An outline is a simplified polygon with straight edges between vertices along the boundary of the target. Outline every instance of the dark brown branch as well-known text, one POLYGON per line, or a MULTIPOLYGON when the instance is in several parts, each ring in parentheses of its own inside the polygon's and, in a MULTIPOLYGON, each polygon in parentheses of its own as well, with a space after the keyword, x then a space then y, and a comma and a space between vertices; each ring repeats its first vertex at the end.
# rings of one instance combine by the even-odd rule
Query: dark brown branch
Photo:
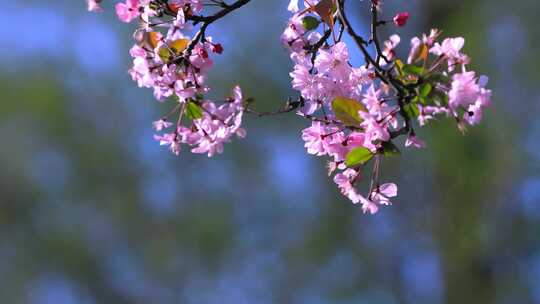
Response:
POLYGON ((186 58, 190 56, 195 46, 200 42, 205 40, 206 29, 214 22, 224 17, 230 13, 236 10, 249 3, 252 0, 239 0, 234 3, 230 5, 223 3, 222 5, 223 9, 212 15, 208 16, 198 16, 194 15, 186 17, 186 20, 193 21, 195 24, 203 22, 199 30, 194 37, 190 42, 188 46, 181 56, 177 57, 170 61, 173 63, 177 63, 181 62, 186 58))
POLYGON ((380 25, 385 23, 380 23, 378 20, 378 14, 376 4, 372 2, 371 7, 371 35, 370 42, 374 43, 376 49, 377 55, 377 57, 376 62, 380 64, 380 60, 381 58, 385 60, 385 62, 389 63, 389 61, 383 53, 381 48, 379 38, 378 40, 377 27, 380 25))
POLYGON ((223 9, 213 15, 209 16, 199 16, 195 15, 189 16, 186 17, 186 20, 194 21, 198 23, 202 22, 208 24, 208 25, 219 19, 220 19, 235 10, 240 8, 250 2, 252 0, 239 0, 234 3, 229 5, 224 2, 223 1, 221 7, 225 7, 223 9))

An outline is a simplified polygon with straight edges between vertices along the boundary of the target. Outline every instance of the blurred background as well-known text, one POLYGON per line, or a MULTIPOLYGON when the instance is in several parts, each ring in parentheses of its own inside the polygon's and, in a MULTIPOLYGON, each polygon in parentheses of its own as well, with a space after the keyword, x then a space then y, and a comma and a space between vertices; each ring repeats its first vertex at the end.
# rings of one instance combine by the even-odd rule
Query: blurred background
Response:
MULTIPOLYGON (((429 147, 420 151, 405 150, 401 158, 383 163, 383 179, 398 182, 401 191, 393 206, 374 216, 363 215, 360 208, 341 196, 325 173, 324 160, 306 154, 298 132, 309 124, 293 114, 260 119, 246 117, 247 139, 227 145, 224 154, 211 159, 185 151, 177 158, 153 141, 151 123, 169 109, 155 102, 150 91, 137 88, 127 74, 133 26, 117 22, 110 2, 104 14, 87 14, 85 1, 0 0, 0 139, 0 302, 40 304, 103 303, 250 303, 382 303, 540 303, 540 72, 540 29, 537 21, 540 5, 538 0, 509 1, 503 0, 387 0, 385 14, 387 18, 402 10, 411 12, 410 24, 402 29, 390 29, 402 35, 404 52, 412 36, 438 26, 448 36, 465 36, 466 51, 473 59, 471 68, 489 76, 495 99, 482 124, 462 136, 452 121, 442 120, 419 132, 429 147)), ((218 57, 210 78, 216 96, 225 96, 239 82, 248 96, 256 97, 258 110, 274 110, 295 93, 290 89, 288 53, 278 43, 287 18, 287 0, 255 0, 243 9, 212 26, 210 30, 225 47, 225 54, 218 57)), ((366 28, 366 1, 349 1, 358 26, 366 28)))

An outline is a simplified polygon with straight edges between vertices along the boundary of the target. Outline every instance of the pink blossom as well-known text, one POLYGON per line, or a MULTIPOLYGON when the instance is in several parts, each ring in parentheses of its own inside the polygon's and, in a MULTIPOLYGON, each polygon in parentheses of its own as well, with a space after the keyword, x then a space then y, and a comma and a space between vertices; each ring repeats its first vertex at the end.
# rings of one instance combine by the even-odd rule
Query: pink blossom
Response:
POLYGON ((440 56, 444 56, 448 61, 449 71, 453 71, 456 64, 466 64, 469 60, 468 56, 465 55, 460 52, 464 45, 465 41, 461 36, 457 38, 448 38, 444 40, 442 44, 436 43, 434 45, 430 50, 431 53, 440 56))
POLYGON ((458 59, 464 55, 459 51, 463 48, 465 40, 461 37, 456 38, 448 38, 444 40, 442 44, 437 43, 431 48, 430 52, 438 56, 445 56, 449 58, 453 58, 458 59))
POLYGON ((365 200, 362 195, 357 192, 353 185, 353 181, 358 177, 358 172, 352 169, 347 169, 341 173, 335 174, 334 181, 338 186, 342 194, 346 196, 355 204, 359 203, 361 200, 365 200))
POLYGON ((174 124, 163 119, 161 119, 159 120, 154 122, 153 125, 155 130, 158 131, 158 132, 163 130, 164 129, 171 127, 174 124))
POLYGON ((312 126, 302 131, 302 138, 305 142, 305 146, 308 153, 319 156, 325 155, 329 152, 327 151, 328 145, 327 141, 328 137, 326 135, 331 133, 335 131, 335 128, 331 128, 327 127, 321 122, 316 121, 312 123, 312 126))
POLYGON ((381 141, 386 141, 390 140, 390 135, 386 127, 378 122, 378 120, 370 114, 364 112, 360 112, 360 115, 364 120, 361 125, 365 131, 366 137, 370 142, 381 141))
POLYGON ((419 149, 423 148, 427 147, 426 146, 425 142, 416 136, 414 135, 410 135, 407 139, 405 143, 406 148, 407 147, 411 147, 411 146, 419 149))
POLYGON ((389 40, 385 41, 384 44, 383 54, 389 61, 393 60, 395 56, 395 52, 394 50, 399 44, 401 40, 401 39, 398 35, 394 34, 395 35, 390 36, 389 40))
POLYGON ((300 0, 291 0, 289 4, 287 9, 291 12, 295 13, 299 11, 299 5, 298 1, 300 0))
MULTIPOLYGON (((300 64, 294 66, 294 71, 289 74, 292 78, 292 87, 296 90, 300 91, 303 97, 308 100, 318 100, 322 95, 320 90, 322 85, 320 81, 320 76, 315 75, 311 74, 309 68, 300 64)), ((315 106, 304 114, 311 114, 318 108, 315 106)))
POLYGON ((458 106, 467 107, 472 104, 478 99, 480 90, 476 77, 474 72, 463 72, 463 73, 454 74, 453 78, 450 91, 448 92, 449 100, 449 106, 453 109, 457 109, 458 106))
POLYGON ((88 11, 95 12, 102 12, 103 10, 100 4, 102 0, 87 0, 87 7, 88 11))
POLYGON ((168 146, 172 153, 176 154, 174 155, 179 155, 181 148, 179 140, 178 142, 178 137, 176 133, 169 133, 167 134, 159 135, 155 135, 154 138, 160 142, 160 145, 164 146, 168 146))
POLYGON ((420 53, 423 42, 417 37, 415 37, 411 39, 411 48, 407 61, 408 64, 411 64, 416 60, 420 53))
POLYGON ((374 203, 382 205, 390 205, 392 204, 390 200, 390 198, 398 196, 397 195, 397 185, 393 183, 386 183, 376 188, 371 194, 371 198, 373 202, 374 203))
POLYGON ((139 10, 139 5, 138 0, 126 0, 126 2, 124 3, 117 3, 115 7, 116 9, 116 13, 119 19, 123 22, 129 23, 130 22, 134 19, 138 17, 140 13, 139 10))
POLYGON ((376 214, 378 212, 379 208, 376 203, 370 200, 363 198, 361 199, 362 209, 364 213, 368 213, 372 215, 376 214))
POLYGON ((350 72, 350 66, 348 65, 349 55, 347 47, 344 42, 339 42, 332 47, 329 51, 321 50, 315 61, 315 67, 319 73, 325 73, 331 71, 332 75, 339 76, 338 78, 343 79, 346 74, 347 76, 350 72))

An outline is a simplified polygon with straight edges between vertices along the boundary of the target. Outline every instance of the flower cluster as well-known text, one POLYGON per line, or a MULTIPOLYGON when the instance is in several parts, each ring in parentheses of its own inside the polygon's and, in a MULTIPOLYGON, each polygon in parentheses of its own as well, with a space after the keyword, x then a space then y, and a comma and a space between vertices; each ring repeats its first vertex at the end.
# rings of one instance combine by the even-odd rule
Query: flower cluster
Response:
MULTIPOLYGON (((383 5, 381 0, 364 1, 371 9, 371 35, 368 40, 356 33, 347 16, 345 6, 346 0, 290 0, 288 9, 292 14, 280 40, 289 51, 294 65, 291 73, 292 87, 300 96, 297 101, 289 100, 286 107, 276 112, 259 113, 249 108, 238 86, 234 88, 232 96, 219 104, 204 97, 210 89, 205 83, 207 73, 214 65, 210 55, 223 53, 223 47, 205 34, 207 26, 246 4, 251 0, 237 0, 229 5, 223 0, 209 0, 206 4, 201 0, 126 0, 115 5, 117 16, 123 22, 141 21, 134 35, 135 43, 130 52, 134 65, 128 72, 139 87, 153 88, 155 98, 161 102, 173 99, 175 104, 169 113, 154 123, 154 128, 162 134, 154 136, 162 145, 169 146, 172 153, 179 154, 182 145, 189 145, 193 153, 205 153, 210 157, 223 151, 223 144, 229 142, 233 136, 244 137, 246 132, 241 126, 244 111, 263 116, 296 111, 298 115, 310 121, 311 125, 300 133, 309 154, 328 157, 328 172, 342 193, 354 203, 361 205, 364 212, 374 214, 384 205, 391 205, 398 192, 397 184, 381 182, 381 164, 384 158, 399 155, 398 140, 403 137, 404 147, 423 148, 427 145, 416 134, 414 128, 424 126, 439 116, 446 116, 455 120, 459 129, 464 132, 467 126, 479 124, 484 109, 490 105, 491 91, 486 88, 487 78, 467 69, 470 58, 462 52, 464 38, 440 39, 441 33, 435 29, 428 34, 412 38, 409 53, 406 59, 401 59, 397 50, 402 38, 395 34, 380 42, 377 28, 384 26, 404 27, 410 18, 409 12, 398 12, 389 20, 379 20, 383 5), (366 195, 361 195, 356 186, 369 174, 369 189, 366 195), (353 66, 351 58, 358 54, 365 60, 362 66, 353 66), (212 15, 203 15, 206 5, 220 9, 212 15), (354 50, 344 42, 344 35, 350 36, 355 46, 354 50), (176 122, 171 122, 169 117, 175 117, 176 122)), ((88 10, 102 12, 102 0, 87 0, 88 10)))
MULTIPOLYGON (((369 41, 365 40, 354 32, 344 11, 344 1, 333 0, 303 1, 304 8, 295 0, 291 0, 288 9, 293 13, 282 36, 282 42, 290 51, 294 67, 290 74, 293 88, 301 93, 302 101, 297 114, 311 120, 311 126, 301 132, 308 154, 329 157, 329 176, 335 172, 334 181, 344 195, 354 203, 360 203, 364 212, 375 214, 380 206, 391 204, 390 198, 397 196, 397 186, 392 183, 380 183, 380 165, 383 158, 401 153, 393 141, 402 135, 406 136, 405 147, 425 148, 425 143, 415 134, 412 122, 415 118, 422 127, 438 115, 445 115, 456 119, 459 129, 464 130, 466 125, 476 125, 481 119, 483 109, 490 104, 491 91, 485 88, 487 77, 476 77, 476 73, 465 69, 471 59, 461 52, 464 42, 464 38, 450 38, 437 43, 440 33, 437 29, 420 38, 416 37, 411 40, 411 51, 406 61, 399 60, 395 50, 401 40, 398 35, 393 35, 381 45, 376 35, 376 28, 390 22, 376 20, 381 8, 381 1, 370 1, 375 31, 369 41), (352 36, 365 60, 365 65, 356 67, 351 64, 350 51, 341 36, 345 31, 352 36), (367 196, 361 195, 355 186, 362 178, 362 174, 368 164, 372 165, 370 188, 367 196), (368 47, 374 48, 377 57, 371 57, 368 47)), ((397 26, 405 26, 410 14, 403 12, 395 15, 392 22, 397 26)))
MULTIPOLYGON (((138 19, 141 23, 134 33, 135 45, 129 50, 134 62, 129 73, 138 86, 153 89, 155 98, 161 102, 173 99, 175 104, 169 113, 153 124, 157 132, 162 131, 166 133, 154 136, 161 144, 169 146, 171 151, 179 155, 182 143, 191 146, 194 153, 205 153, 210 157, 223 151, 223 144, 230 141, 232 135, 245 136, 245 131, 240 127, 244 110, 241 90, 238 86, 234 88, 233 96, 220 105, 203 97, 210 89, 205 83, 207 73, 214 65, 210 54, 221 54, 224 48, 218 43, 214 43, 211 37, 205 35, 206 27, 218 18, 214 16, 203 16, 203 0, 164 0, 160 1, 142 0, 126 0, 115 5, 116 13, 120 21, 128 23, 138 19), (188 37, 186 33, 196 30, 198 24, 199 32, 193 37, 188 37), (168 122, 174 115, 176 123, 168 122)), ((101 4, 102 0, 87 0, 89 11, 102 11, 101 4)), ((223 12, 227 13, 232 9, 225 7, 223 12)))

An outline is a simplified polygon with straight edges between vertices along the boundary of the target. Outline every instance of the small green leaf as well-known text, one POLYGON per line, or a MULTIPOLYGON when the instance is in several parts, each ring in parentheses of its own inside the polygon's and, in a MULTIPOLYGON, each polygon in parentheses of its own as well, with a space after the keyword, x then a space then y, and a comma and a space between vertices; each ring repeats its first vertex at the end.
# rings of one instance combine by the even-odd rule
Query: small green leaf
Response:
POLYGON ((332 101, 332 109, 337 119, 346 125, 351 126, 356 126, 360 124, 362 120, 359 114, 359 111, 367 112, 367 110, 363 104, 355 100, 342 97, 338 97, 332 101))
POLYGON ((426 81, 433 83, 447 83, 450 81, 449 77, 442 74, 432 74, 426 78, 426 81))
POLYGON ((382 145, 383 151, 383 155, 386 156, 390 157, 393 156, 397 156, 401 155, 401 153, 399 149, 391 142, 383 142, 382 145))
POLYGON ((394 62, 399 75, 402 79, 405 76, 403 71, 404 65, 404 64, 401 60, 397 59, 394 62))
POLYGON ((352 150, 348 153, 346 157, 345 164, 349 167, 353 167, 359 165, 363 165, 373 158, 374 154, 368 149, 364 147, 357 147, 352 150))
POLYGON ((409 74, 417 75, 421 75, 424 73, 424 69, 425 68, 417 66, 407 64, 403 66, 403 72, 406 74, 411 75, 409 74))
POLYGON ((186 112, 185 112, 188 118, 193 119, 199 119, 203 117, 203 109, 197 104, 192 101, 189 101, 187 104, 186 108, 186 112))
POLYGON ((419 96, 424 98, 427 97, 431 93, 432 89, 432 85, 428 83, 422 85, 419 90, 419 96))
POLYGON ((158 52, 159 56, 164 62, 168 62, 171 57, 172 56, 170 51, 169 51, 167 47, 161 47, 158 52))
POLYGON ((317 29, 320 23, 320 21, 316 18, 312 16, 307 16, 302 19, 302 24, 304 28, 308 31, 314 30, 317 29))
POLYGON ((405 111, 409 117, 409 118, 413 118, 418 117, 420 113, 419 110, 418 105, 415 103, 410 103, 406 105, 405 104, 404 109, 405 111))

